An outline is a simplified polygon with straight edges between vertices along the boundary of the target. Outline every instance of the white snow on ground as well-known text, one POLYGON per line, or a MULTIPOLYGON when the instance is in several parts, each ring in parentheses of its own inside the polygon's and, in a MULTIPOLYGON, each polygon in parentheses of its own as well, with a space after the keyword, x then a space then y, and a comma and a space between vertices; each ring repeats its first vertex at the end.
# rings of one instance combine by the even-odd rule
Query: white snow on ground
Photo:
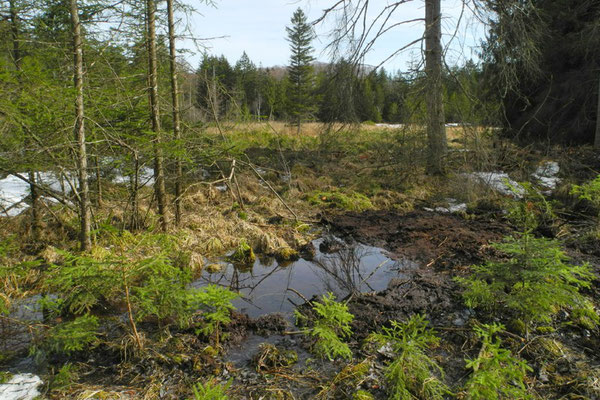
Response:
POLYGON ((450 213, 467 212, 467 203, 460 203, 455 199, 449 198, 445 200, 448 202, 448 207, 436 207, 435 209, 429 208, 424 208, 425 211, 433 212, 433 211, 441 213, 450 213))
MULTIPOLYGON (((15 216, 20 214, 30 207, 25 202, 26 197, 30 194, 29 184, 15 175, 10 175, 0 180, 0 216, 15 216)), ((39 172, 35 174, 37 182, 46 186, 55 192, 67 194, 72 191, 67 179, 61 179, 59 174, 52 172, 39 172)), ((71 183, 75 181, 75 176, 71 174, 66 174, 71 183)), ((19 175, 27 177, 28 173, 20 173, 19 175)), ((44 197, 46 200, 55 201, 51 198, 44 197)))
POLYGON ((554 190, 560 182, 560 178, 557 177, 560 171, 560 168, 558 163, 554 161, 547 161, 538 166, 538 167, 533 175, 533 177, 537 179, 542 186, 550 190, 554 190))
POLYGON ((464 174, 467 178, 475 179, 504 195, 509 195, 519 199, 523 197, 525 190, 520 184, 510 178, 509 175, 501 171, 496 172, 475 172, 464 174))
POLYGON ((0 384, 0 399, 5 400, 31 400, 41 395, 37 388, 43 384, 41 379, 37 376, 32 374, 18 374, 12 376, 8 382, 4 384, 0 384))

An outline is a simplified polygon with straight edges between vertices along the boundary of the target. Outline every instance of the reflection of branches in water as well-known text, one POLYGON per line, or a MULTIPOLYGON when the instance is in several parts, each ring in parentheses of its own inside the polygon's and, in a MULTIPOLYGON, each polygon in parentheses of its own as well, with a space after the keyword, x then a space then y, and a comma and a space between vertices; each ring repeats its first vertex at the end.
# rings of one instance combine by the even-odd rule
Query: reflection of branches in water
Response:
POLYGON ((385 261, 380 264, 366 276, 363 276, 364 270, 362 263, 363 258, 376 254, 375 252, 367 248, 361 246, 351 247, 345 246, 336 253, 328 255, 322 255, 316 258, 313 262, 320 270, 326 290, 335 293, 341 290, 348 294, 359 293, 364 283, 372 292, 374 290, 369 283, 368 280, 373 274, 387 262, 385 261))
MULTIPOLYGON (((292 269, 277 265, 277 266, 262 274, 254 274, 254 267, 247 270, 241 270, 235 266, 232 268, 224 268, 223 272, 217 276, 216 280, 213 280, 213 273, 207 277, 203 275, 200 279, 207 284, 216 284, 230 289, 231 290, 242 294, 241 300, 262 311, 262 308, 253 302, 250 296, 264 281, 279 271, 287 269, 287 288, 291 284, 292 269), (227 277, 229 269, 231 272, 231 277, 227 277), (241 292, 246 291, 248 292, 245 294, 241 292)), ((282 297, 281 305, 286 300, 282 297)), ((270 294, 263 294, 262 296, 270 294)))

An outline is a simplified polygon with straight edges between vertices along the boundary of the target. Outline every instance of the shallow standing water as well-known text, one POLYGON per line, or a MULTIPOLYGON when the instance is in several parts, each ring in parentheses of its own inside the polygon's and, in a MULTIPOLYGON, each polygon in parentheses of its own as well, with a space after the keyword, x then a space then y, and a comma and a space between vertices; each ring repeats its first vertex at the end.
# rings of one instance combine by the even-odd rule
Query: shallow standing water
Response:
POLYGON ((203 272, 193 286, 200 287, 210 283, 222 285, 240 293, 242 297, 233 302, 238 311, 254 317, 270 313, 278 312, 290 315, 296 307, 305 301, 296 293, 299 293, 307 299, 330 292, 340 299, 352 293, 361 292, 381 291, 386 288, 390 279, 394 277, 402 276, 402 270, 413 269, 418 265, 410 260, 391 260, 382 249, 356 243, 348 244, 336 238, 326 239, 335 242, 337 248, 335 252, 326 253, 319 250, 325 239, 318 239, 313 242, 316 252, 312 261, 301 259, 290 263, 282 264, 273 259, 264 260, 257 259, 252 266, 238 266, 228 263, 222 263, 223 269, 216 273, 203 272))

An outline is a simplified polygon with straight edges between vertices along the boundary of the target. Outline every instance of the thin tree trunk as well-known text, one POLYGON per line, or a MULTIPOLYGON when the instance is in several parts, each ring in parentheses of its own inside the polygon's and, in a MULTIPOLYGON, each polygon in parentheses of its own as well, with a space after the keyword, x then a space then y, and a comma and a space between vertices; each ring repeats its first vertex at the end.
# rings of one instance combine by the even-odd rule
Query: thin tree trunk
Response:
POLYGON ((598 99, 597 107, 596 124, 595 137, 594 146, 596 149, 600 149, 600 80, 599 78, 598 99))
MULTIPOLYGON (((10 0, 9 4, 11 27, 13 50, 13 61, 18 75, 19 73, 18 79, 21 83, 21 77, 20 77, 22 54, 21 53, 19 40, 20 35, 17 4, 16 6, 16 0, 10 0)), ((39 210, 39 194, 36 185, 36 179, 34 171, 30 170, 28 176, 30 183, 31 207, 31 219, 32 235, 35 242, 40 241, 41 225, 41 216, 39 210)))
MULTIPOLYGON (((174 21, 173 0, 167 0, 169 37, 170 57, 171 79, 172 101, 173 127, 174 138, 178 143, 178 151, 182 151, 181 140, 181 124, 180 117, 179 94, 176 57, 175 24, 174 21)), ((181 156, 179 153, 176 158, 175 202, 175 215, 176 225, 180 225, 181 221, 181 207, 182 185, 183 174, 182 171, 182 161, 181 156)))
POLYGON ((162 230, 167 231, 169 226, 169 222, 167 214, 167 199, 165 187, 164 170, 164 158, 163 153, 158 94, 158 72, 157 63, 156 40, 155 19, 156 5, 154 0, 147 0, 146 4, 147 8, 148 44, 148 55, 149 95, 150 99, 152 128, 155 133, 155 137, 153 142, 154 156, 154 172, 155 182, 154 187, 157 200, 159 218, 162 230))
MULTIPOLYGON (((96 154, 94 158, 95 166, 96 183, 97 199, 97 206, 98 208, 102 207, 103 199, 102 187, 101 176, 100 164, 98 154, 96 154)), ((96 153, 98 153, 98 147, 96 147, 96 153)))
POLYGON ((79 183, 79 194, 80 222, 81 226, 80 237, 81 250, 86 251, 91 248, 91 217, 89 199, 89 193, 87 169, 87 159, 84 120, 83 79, 83 55, 81 31, 81 27, 78 12, 77 0, 70 0, 70 10, 73 34, 74 68, 74 84, 76 91, 76 119, 74 131, 75 138, 77 145, 77 163, 79 183))
POLYGON ((428 153, 427 171, 431 174, 444 174, 444 160, 447 150, 447 144, 444 115, 442 85, 442 55, 441 32, 441 0, 425 0, 426 16, 426 29, 425 36, 426 48, 425 52, 426 62, 425 66, 427 87, 426 97, 427 111, 427 132, 429 148, 428 153))

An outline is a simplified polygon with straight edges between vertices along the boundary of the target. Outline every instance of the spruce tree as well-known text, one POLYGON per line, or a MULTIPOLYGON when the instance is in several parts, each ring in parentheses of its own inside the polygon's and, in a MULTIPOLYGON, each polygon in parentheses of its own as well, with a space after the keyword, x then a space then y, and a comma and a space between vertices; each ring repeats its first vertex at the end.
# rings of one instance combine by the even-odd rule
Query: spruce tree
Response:
POLYGON ((286 28, 291 51, 290 64, 288 68, 288 112, 297 127, 297 131, 299 134, 302 121, 312 114, 315 107, 315 103, 313 95, 314 77, 312 62, 315 60, 312 55, 313 49, 311 45, 314 35, 312 28, 307 22, 306 14, 299 7, 294 13, 291 20, 292 26, 286 28))

